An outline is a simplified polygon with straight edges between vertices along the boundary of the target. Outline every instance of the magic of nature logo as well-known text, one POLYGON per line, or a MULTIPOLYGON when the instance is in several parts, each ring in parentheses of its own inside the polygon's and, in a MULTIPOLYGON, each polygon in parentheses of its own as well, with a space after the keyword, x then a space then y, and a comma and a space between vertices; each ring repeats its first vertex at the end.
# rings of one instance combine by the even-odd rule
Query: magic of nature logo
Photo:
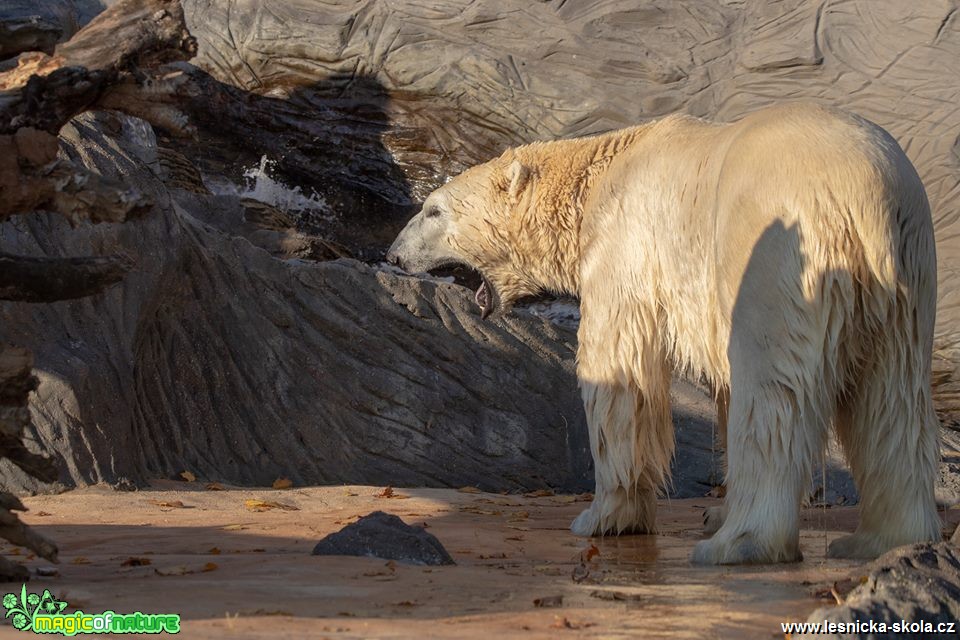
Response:
POLYGON ((47 588, 40 594, 28 592, 24 584, 19 594, 8 593, 3 596, 2 603, 6 611, 5 618, 11 619, 12 626, 21 631, 31 631, 38 634, 58 634, 67 636, 96 633, 163 633, 176 634, 180 632, 180 616, 176 614, 147 614, 136 612, 123 614, 109 611, 90 615, 79 610, 73 613, 63 613, 69 603, 56 599, 47 588))

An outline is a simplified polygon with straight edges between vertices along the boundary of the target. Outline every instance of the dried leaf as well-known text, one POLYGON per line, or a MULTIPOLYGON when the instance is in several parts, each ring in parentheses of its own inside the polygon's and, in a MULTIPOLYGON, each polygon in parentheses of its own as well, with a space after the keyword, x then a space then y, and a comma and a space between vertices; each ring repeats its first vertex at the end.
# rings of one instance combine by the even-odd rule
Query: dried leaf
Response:
POLYGON ((282 490, 289 489, 293 487, 293 482, 289 479, 284 477, 280 477, 275 480, 272 485, 273 489, 278 490, 282 490))
POLYGON ((195 571, 183 565, 178 566, 161 568, 155 568, 154 570, 157 575, 164 576, 179 576, 193 574, 195 571))
POLYGON ((563 599, 563 595, 555 595, 551 596, 545 596, 534 599, 533 603, 536 608, 554 608, 562 606, 563 599))
POLYGON ((590 575, 590 569, 584 562, 580 562, 572 571, 571 578, 575 583, 581 583, 587 579, 590 575))
POLYGON ((522 494, 526 497, 530 498, 545 497, 549 497, 554 495, 553 491, 549 489, 538 489, 533 491, 522 494))
POLYGON ((643 594, 629 593, 611 590, 595 590, 590 592, 590 596, 598 599, 614 601, 642 601, 644 598, 643 594))
POLYGON ((216 563, 210 562, 206 562, 200 571, 205 572, 209 572, 218 569, 218 565, 216 563))
POLYGON ((588 562, 601 553, 595 544, 591 544, 590 547, 581 552, 581 558, 584 562, 588 562))
POLYGON ((185 504, 181 501, 177 500, 170 501, 154 500, 148 500, 149 503, 157 506, 163 508, 171 508, 182 509, 187 508, 185 504))
POLYGON ((551 497, 551 502, 562 504, 570 504, 576 502, 579 498, 575 495, 565 494, 551 497))
POLYGON ((152 564, 151 559, 142 557, 129 557, 121 563, 122 567, 146 566, 152 564))
POLYGON ((227 531, 235 531, 244 530, 248 528, 248 526, 243 524, 233 524, 222 527, 222 530, 227 531))
POLYGON ((726 485, 717 485, 712 488, 705 494, 709 497, 718 498, 724 498, 726 494, 726 485))
POLYGON ((518 511, 511 513, 507 520, 509 522, 516 522, 523 521, 528 519, 530 515, 528 511, 518 511))
POLYGON ((576 621, 572 621, 565 617, 557 616, 554 623, 551 626, 551 628, 564 629, 581 629, 593 626, 595 626, 595 623, 576 621))
POLYGON ((225 490, 225 486, 218 482, 210 482, 205 485, 205 489, 213 491, 221 491, 225 490))
POLYGON ((465 486, 458 489, 458 492, 472 494, 478 494, 483 492, 479 488, 471 486, 465 486))
POLYGON ((76 557, 72 560, 72 564, 79 565, 83 565, 90 564, 90 560, 85 557, 79 556, 77 557, 76 557))
POLYGON ((208 553, 213 555, 217 555, 221 554, 221 550, 217 547, 212 547, 212 548, 208 550, 208 553))
POLYGON ((184 470, 180 475, 185 481, 190 482, 195 482, 197 478, 195 474, 189 471, 184 470))
POLYGON ((44 517, 51 516, 52 514, 42 510, 37 512, 34 515, 38 517, 44 517))
POLYGON ((261 512, 276 509, 291 511, 296 511, 300 509, 296 506, 278 502, 261 500, 259 499, 247 499, 244 503, 247 509, 254 512, 261 512))
POLYGON ((408 499, 410 496, 402 494, 396 492, 392 487, 388 486, 374 496, 378 498, 397 499, 408 499))

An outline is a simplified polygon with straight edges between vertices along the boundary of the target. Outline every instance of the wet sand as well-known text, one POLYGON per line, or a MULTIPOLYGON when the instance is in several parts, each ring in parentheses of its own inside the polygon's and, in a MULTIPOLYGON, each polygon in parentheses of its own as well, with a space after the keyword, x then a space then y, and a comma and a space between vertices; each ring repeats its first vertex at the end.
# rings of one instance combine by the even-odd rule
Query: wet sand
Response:
MULTIPOLYGON (((30 591, 48 589, 75 610, 181 614, 184 638, 557 638, 701 638, 707 633, 721 637, 781 638, 780 621, 803 621, 811 611, 832 601, 825 595, 834 581, 861 574, 862 562, 823 560, 826 542, 856 526, 855 508, 805 509, 801 542, 806 561, 795 565, 709 568, 691 566, 687 560, 694 544, 702 537, 702 509, 720 502, 709 498, 660 502, 660 535, 585 540, 568 533, 569 521, 587 505, 575 496, 517 496, 434 489, 395 489, 393 498, 377 497, 383 487, 318 487, 283 490, 205 489, 204 484, 164 481, 147 490, 121 493, 102 486, 24 500, 30 510, 23 519, 61 546, 58 576, 32 579, 30 591), (421 567, 355 557, 314 557, 309 554, 318 539, 377 509, 398 515, 411 524, 425 523, 452 555, 457 566, 421 567), (246 500, 277 502, 297 509, 248 510, 246 500), (563 596, 559 607, 536 607, 534 600, 563 596), (598 552, 580 569, 581 558, 594 542, 598 552), (131 558, 148 564, 129 566, 131 558)), ((22 560, 23 552, 6 544, 1 550, 22 560)), ((7 625, 0 637, 23 637, 7 625)), ((51 566, 42 560, 29 559, 29 567, 51 566)))

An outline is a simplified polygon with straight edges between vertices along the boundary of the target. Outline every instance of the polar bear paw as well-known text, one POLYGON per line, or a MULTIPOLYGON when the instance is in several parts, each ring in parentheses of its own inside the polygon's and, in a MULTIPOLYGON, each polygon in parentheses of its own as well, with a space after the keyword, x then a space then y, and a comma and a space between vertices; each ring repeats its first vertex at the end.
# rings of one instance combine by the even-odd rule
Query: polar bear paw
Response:
POLYGON ((886 550, 875 535, 864 533, 857 533, 843 536, 832 541, 829 545, 827 553, 828 558, 841 559, 873 559, 879 556, 886 550))
POLYGON ((583 511, 572 523, 570 527, 571 531, 576 535, 584 537, 589 537, 602 534, 600 527, 600 517, 598 511, 593 504, 583 511))
POLYGON ((735 537, 717 536, 700 542, 696 545, 691 559, 693 563, 706 565, 753 564, 760 564, 784 562, 797 562, 802 560, 802 553, 797 549, 792 550, 781 546, 777 547, 760 543, 753 532, 745 532, 735 537))
POLYGON ((723 524, 726 514, 725 506, 715 506, 706 508, 703 515, 704 531, 707 534, 712 534, 717 532, 723 524))

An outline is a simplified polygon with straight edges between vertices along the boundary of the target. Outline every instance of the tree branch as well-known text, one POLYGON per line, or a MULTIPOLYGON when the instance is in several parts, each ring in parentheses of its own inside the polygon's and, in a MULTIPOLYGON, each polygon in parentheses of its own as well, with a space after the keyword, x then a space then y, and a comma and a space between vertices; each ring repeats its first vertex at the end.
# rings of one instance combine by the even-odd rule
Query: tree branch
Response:
POLYGON ((29 257, 0 254, 0 299, 28 302, 50 302, 83 297, 97 293, 121 280, 134 264, 128 256, 52 258, 29 257))

